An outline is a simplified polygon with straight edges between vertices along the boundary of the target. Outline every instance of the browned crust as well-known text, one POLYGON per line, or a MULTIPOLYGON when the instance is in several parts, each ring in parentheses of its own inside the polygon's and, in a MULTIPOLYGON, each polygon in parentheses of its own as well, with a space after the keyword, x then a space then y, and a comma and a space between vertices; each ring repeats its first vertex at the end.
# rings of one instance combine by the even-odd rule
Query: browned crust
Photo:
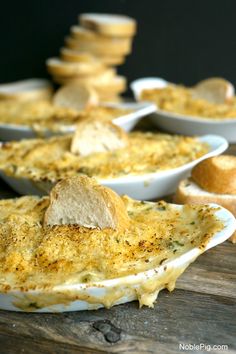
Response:
POLYGON ((236 195, 236 157, 229 155, 223 155, 207 159, 201 162, 193 168, 192 173, 192 177, 195 182, 202 188, 207 191, 212 193, 223 194, 229 194, 236 195))

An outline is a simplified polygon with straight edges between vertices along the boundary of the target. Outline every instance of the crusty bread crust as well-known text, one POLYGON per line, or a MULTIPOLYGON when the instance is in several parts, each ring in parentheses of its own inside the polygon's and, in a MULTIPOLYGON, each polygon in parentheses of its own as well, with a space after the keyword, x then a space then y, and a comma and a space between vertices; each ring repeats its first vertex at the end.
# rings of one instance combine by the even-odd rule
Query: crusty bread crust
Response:
POLYGON ((98 228, 102 229, 106 228, 119 229, 124 229, 128 227, 129 223, 129 219, 124 202, 115 192, 108 188, 97 184, 95 180, 86 176, 76 176, 62 180, 55 185, 50 194, 50 203, 44 218, 44 225, 49 226, 67 224, 71 224, 89 228, 98 228))
POLYGON ((85 119, 77 124, 77 128, 75 133, 72 139, 71 148, 71 152, 82 156, 86 156, 98 152, 104 152, 116 150, 124 147, 128 145, 128 134, 122 129, 111 122, 105 121, 100 121, 92 119, 85 119))
POLYGON ((104 14, 100 14, 87 13, 79 15, 79 21, 82 26, 97 32, 103 35, 110 36, 117 36, 126 37, 133 36, 136 32, 136 22, 134 19, 127 16, 120 15, 104 14))
MULTIPOLYGON (((199 186, 191 179, 186 179, 181 181, 178 186, 176 193, 173 199, 174 202, 178 204, 198 204, 215 203, 220 205, 227 209, 236 217, 236 195, 218 194, 211 193, 204 190, 199 186)), ((236 232, 229 239, 234 243, 236 243, 236 232)))
POLYGON ((209 192, 220 194, 236 194, 236 157, 229 155, 222 155, 214 157, 205 160, 201 162, 193 168, 192 173, 192 177, 195 182, 205 190, 209 192))

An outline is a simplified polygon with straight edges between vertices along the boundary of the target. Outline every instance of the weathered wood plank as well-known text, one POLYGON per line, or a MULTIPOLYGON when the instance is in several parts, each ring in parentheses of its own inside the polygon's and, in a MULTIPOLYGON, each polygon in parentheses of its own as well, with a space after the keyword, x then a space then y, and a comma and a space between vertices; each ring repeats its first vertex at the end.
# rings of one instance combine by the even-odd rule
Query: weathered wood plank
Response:
POLYGON ((236 246, 229 242, 225 242, 208 251, 202 255, 192 264, 188 268, 179 279, 176 284, 176 288, 211 294, 235 298, 236 300, 236 246))
POLYGON ((13 313, 0 311, 0 344, 4 343, 5 353, 14 353, 14 347, 19 354, 24 348, 24 353, 73 353, 77 351, 83 353, 148 353, 178 353, 180 343, 204 343, 210 345, 227 344, 232 352, 236 349, 235 333, 236 323, 236 300, 222 297, 179 290, 176 290, 171 294, 166 291, 161 292, 158 301, 153 309, 145 308, 139 309, 136 302, 113 307, 109 310, 104 309, 63 314, 37 314, 13 313), (103 319, 110 324, 112 329, 113 325, 121 330, 120 337, 116 343, 111 343, 106 340, 103 332, 96 329, 94 324, 103 319))

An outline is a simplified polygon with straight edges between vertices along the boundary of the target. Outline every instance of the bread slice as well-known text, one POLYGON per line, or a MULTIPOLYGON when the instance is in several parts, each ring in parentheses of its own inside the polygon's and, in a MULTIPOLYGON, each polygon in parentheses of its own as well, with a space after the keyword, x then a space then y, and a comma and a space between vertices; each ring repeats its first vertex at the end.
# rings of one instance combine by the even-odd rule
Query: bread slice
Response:
POLYGON ((57 58, 49 58, 46 62, 47 68, 50 74, 57 76, 64 76, 64 77, 76 75, 79 76, 83 76, 96 74, 105 70, 106 69, 104 65, 99 61, 95 60, 92 62, 80 62, 74 63, 62 61, 61 59, 57 58))
POLYGON ((126 229, 129 225, 129 219, 123 200, 113 191, 96 183, 95 180, 85 176, 76 176, 60 181, 52 190, 50 194, 50 204, 45 214, 44 221, 44 226, 63 225, 76 225, 88 228, 96 228, 103 229, 107 228, 118 229, 126 229))
POLYGON ((101 121, 90 119, 89 120, 85 119, 77 124, 77 128, 72 140, 71 149, 71 153, 78 154, 84 156, 94 153, 111 151, 123 148, 128 145, 128 135, 124 130, 110 122, 105 121, 101 121))
MULTIPOLYGON (((181 181, 178 186, 176 193, 174 197, 174 202, 180 204, 198 204, 215 203, 220 205, 224 207, 230 211, 236 217, 236 195, 224 194, 218 194, 209 192, 203 189, 190 178, 181 181)), ((236 243, 236 232, 229 239, 234 243, 236 243)))
POLYGON ((132 44, 130 40, 125 39, 119 40, 120 39, 106 40, 86 41, 68 36, 65 39, 65 46, 71 49, 91 53, 96 56, 102 55, 107 56, 111 54, 117 56, 123 56, 129 54, 130 54, 132 48, 132 44))
POLYGON ((221 194, 227 194, 236 195, 236 156, 228 155, 222 155, 214 157, 205 160, 201 162, 194 167, 192 171, 192 178, 200 187, 209 192, 221 194))
POLYGON ((131 48, 132 41, 132 37, 111 37, 102 35, 88 29, 84 28, 80 26, 72 26, 71 29, 71 37, 77 40, 81 43, 88 44, 99 44, 107 46, 115 46, 127 48, 131 48))
POLYGON ((114 90, 115 92, 124 90, 126 87, 126 78, 122 76, 116 76, 116 70, 113 68, 107 68, 106 70, 101 73, 95 74, 97 75, 82 76, 78 76, 74 75, 65 77, 66 76, 57 76, 59 75, 54 76, 54 80, 59 83, 63 85, 73 81, 77 83, 90 86, 95 88, 101 91, 106 90, 110 90, 112 85, 113 92, 114 90))
POLYGON ((105 95, 109 93, 115 95, 113 94, 118 94, 124 92, 126 89, 127 85, 127 81, 125 77, 121 76, 115 76, 108 81, 102 83, 101 81, 100 83, 94 82, 93 87, 95 88, 99 95, 105 95))
POLYGON ((78 111, 82 111, 89 108, 89 107, 97 105, 99 103, 99 99, 97 93, 92 88, 82 85, 75 83, 71 83, 60 88, 56 93, 53 98, 53 103, 57 106, 69 108, 74 109, 78 111))
POLYGON ((108 14, 88 13, 84 13, 79 16, 79 23, 84 27, 92 30, 103 35, 110 36, 126 37, 133 36, 136 32, 136 21, 132 18, 122 15, 108 14))
POLYGON ((212 103, 220 104, 225 102, 233 97, 235 93, 234 86, 228 81, 222 78, 210 78, 199 82, 194 88, 193 92, 193 96, 194 98, 203 99, 212 103))
POLYGON ((124 63, 125 57, 123 56, 115 56, 111 53, 108 54, 110 55, 100 55, 95 57, 94 55, 90 53, 77 50, 75 50, 63 47, 60 52, 62 60, 68 62, 88 62, 90 63, 95 61, 93 60, 99 61, 103 63, 103 65, 107 66, 120 65, 124 63))
POLYGON ((27 100, 47 100, 51 99, 52 93, 53 91, 51 83, 47 80, 43 79, 32 78, 34 79, 29 79, 0 85, 0 100, 20 100, 18 101, 27 100))

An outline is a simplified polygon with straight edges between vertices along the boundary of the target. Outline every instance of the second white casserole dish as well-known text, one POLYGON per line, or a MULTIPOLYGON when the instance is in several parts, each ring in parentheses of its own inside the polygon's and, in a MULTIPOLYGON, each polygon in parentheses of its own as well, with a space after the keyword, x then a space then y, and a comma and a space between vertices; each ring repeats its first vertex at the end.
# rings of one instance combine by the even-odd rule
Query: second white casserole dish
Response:
MULTIPOLYGON (((206 136, 199 137, 199 141, 209 144, 209 152, 199 158, 184 165, 176 168, 138 176, 129 176, 110 179, 97 179, 100 184, 107 186, 111 188, 121 195, 125 194, 135 199, 144 200, 151 200, 165 196, 174 192, 180 180, 187 177, 190 173, 191 169, 199 162, 204 159, 221 154, 223 152, 227 149, 228 145, 227 141, 222 137, 214 135, 206 135, 206 136)), ((41 196, 47 194, 51 189, 53 185, 51 182, 46 181, 34 181, 27 178, 18 178, 6 175, 2 169, 0 175, 14 190, 20 194, 37 195, 41 196)))
MULTIPOLYGON (((212 118, 198 117, 186 115, 165 111, 157 107, 157 111, 151 115, 151 119, 154 124, 158 127, 168 132, 186 135, 191 135, 214 134, 221 135, 231 143, 236 143, 236 118, 222 118, 224 119, 216 118, 212 118)), ((130 85, 136 100, 140 102, 140 95, 142 91, 146 89, 163 88, 171 84, 165 80, 157 77, 151 77, 149 78, 138 79, 134 81, 130 85)))

